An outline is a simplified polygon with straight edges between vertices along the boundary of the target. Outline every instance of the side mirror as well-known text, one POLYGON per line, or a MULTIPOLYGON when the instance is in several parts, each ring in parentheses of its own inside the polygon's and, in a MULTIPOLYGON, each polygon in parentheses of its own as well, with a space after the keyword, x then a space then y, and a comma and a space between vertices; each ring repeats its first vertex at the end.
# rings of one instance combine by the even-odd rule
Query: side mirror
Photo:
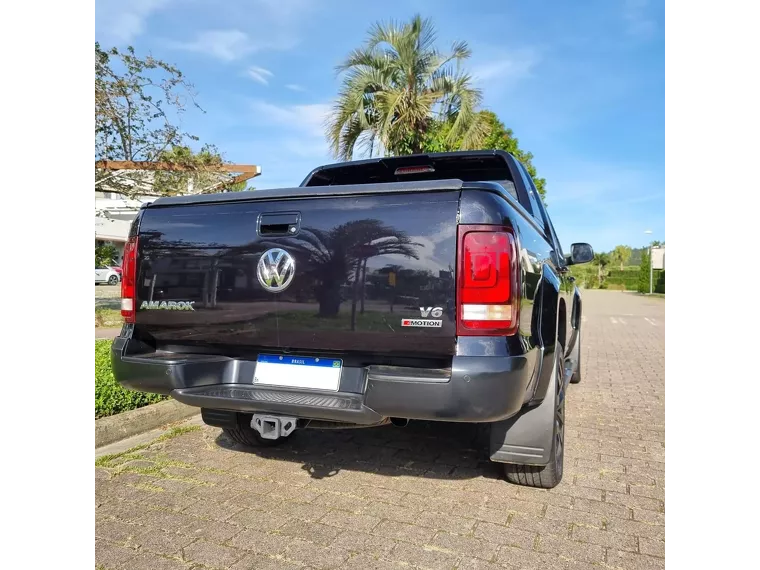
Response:
POLYGON ((594 258, 593 250, 590 244, 584 243, 575 243, 571 245, 570 264, 573 265, 591 262, 594 258))

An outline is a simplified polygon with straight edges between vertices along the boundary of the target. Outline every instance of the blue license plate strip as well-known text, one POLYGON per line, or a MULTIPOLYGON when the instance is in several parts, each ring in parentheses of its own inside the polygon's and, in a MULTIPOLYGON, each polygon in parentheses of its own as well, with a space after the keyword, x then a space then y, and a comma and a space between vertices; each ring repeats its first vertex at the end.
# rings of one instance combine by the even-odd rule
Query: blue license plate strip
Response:
POLYGON ((342 360, 338 359, 284 355, 276 355, 260 354, 257 359, 256 369, 254 375, 254 384, 318 390, 338 391, 342 369, 342 360))

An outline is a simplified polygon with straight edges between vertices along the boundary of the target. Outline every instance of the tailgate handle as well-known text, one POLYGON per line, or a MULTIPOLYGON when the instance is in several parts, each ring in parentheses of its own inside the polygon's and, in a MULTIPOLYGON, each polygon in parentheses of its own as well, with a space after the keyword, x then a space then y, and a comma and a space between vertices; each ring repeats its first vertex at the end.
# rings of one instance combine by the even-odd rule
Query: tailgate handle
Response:
POLYGON ((259 236, 275 237, 278 236, 294 236, 299 232, 300 226, 301 216, 299 212, 285 212, 283 213, 274 213, 260 214, 258 220, 257 229, 259 236))

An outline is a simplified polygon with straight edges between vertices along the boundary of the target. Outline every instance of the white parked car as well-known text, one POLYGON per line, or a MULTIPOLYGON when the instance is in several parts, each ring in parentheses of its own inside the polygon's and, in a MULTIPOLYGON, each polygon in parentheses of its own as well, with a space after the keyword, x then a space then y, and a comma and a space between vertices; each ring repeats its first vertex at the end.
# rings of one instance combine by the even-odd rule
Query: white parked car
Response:
POLYGON ((95 271, 95 284, 106 283, 110 285, 117 285, 120 281, 120 276, 113 268, 105 266, 96 266, 95 271))

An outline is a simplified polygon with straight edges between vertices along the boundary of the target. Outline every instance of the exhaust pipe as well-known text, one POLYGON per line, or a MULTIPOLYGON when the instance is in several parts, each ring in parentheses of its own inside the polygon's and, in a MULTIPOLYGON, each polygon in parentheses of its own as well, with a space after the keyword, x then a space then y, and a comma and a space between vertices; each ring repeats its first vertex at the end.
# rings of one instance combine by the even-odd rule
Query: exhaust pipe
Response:
POLYGON ((406 427, 409 422, 410 421, 406 418, 400 418, 393 417, 390 421, 394 426, 399 427, 406 427))

